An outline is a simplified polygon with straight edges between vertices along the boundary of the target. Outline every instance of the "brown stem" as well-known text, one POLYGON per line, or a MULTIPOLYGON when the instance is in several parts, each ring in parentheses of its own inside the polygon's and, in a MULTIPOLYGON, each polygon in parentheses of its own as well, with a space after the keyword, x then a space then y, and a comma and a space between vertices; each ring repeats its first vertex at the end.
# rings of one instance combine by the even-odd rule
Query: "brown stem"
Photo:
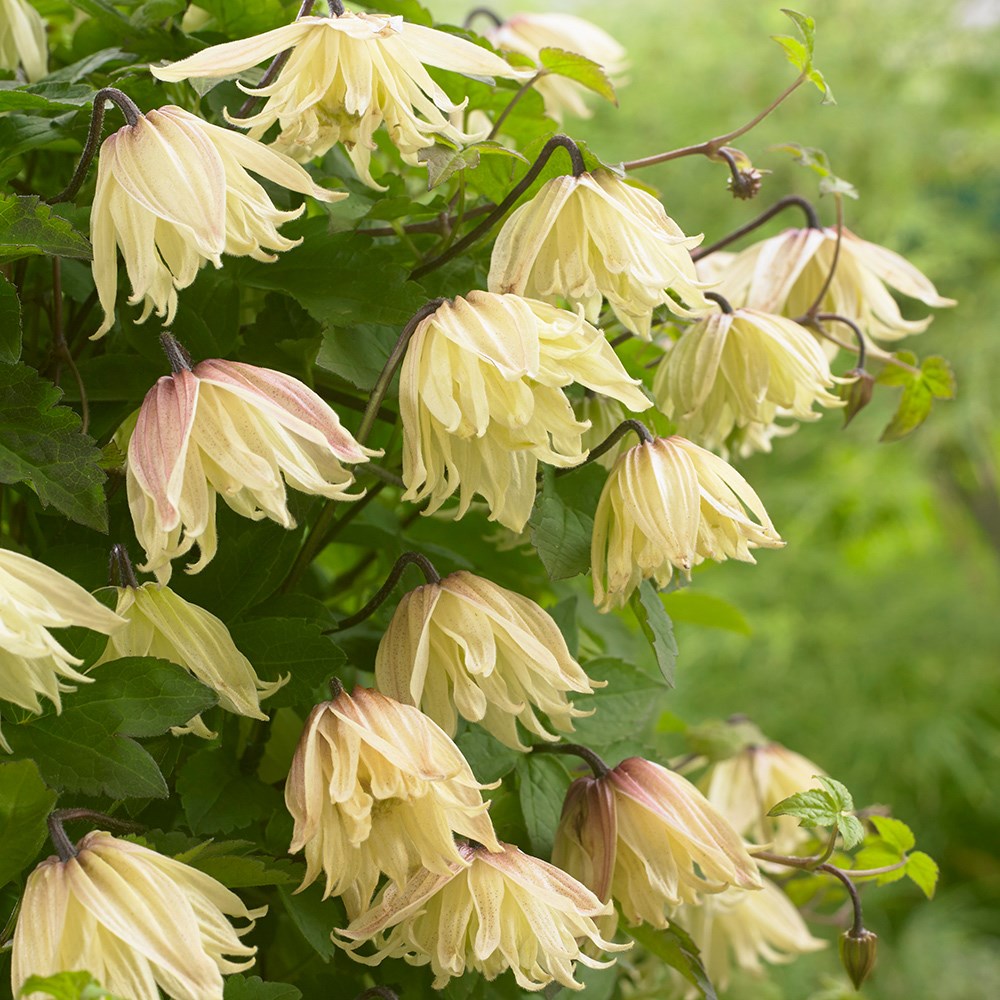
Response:
POLYGON ((125 545, 117 542, 112 548, 109 561, 109 581, 112 586, 127 587, 134 590, 140 588, 125 545))
POLYGON ((546 75, 547 71, 543 69, 538 72, 521 86, 499 115, 487 137, 488 141, 494 139, 498 134, 503 123, 519 102, 524 96, 542 76, 546 75))
POLYGON ((502 18, 490 8, 481 6, 473 9, 467 14, 463 22, 463 27, 469 28, 474 20, 478 17, 485 17, 492 21, 495 27, 500 27, 503 23, 502 18))
POLYGON ((383 584, 372 598, 354 614, 341 620, 335 628, 327 631, 341 631, 354 626, 365 620, 375 612, 393 591, 407 566, 411 564, 417 565, 423 573, 428 584, 439 584, 441 579, 432 563, 422 554, 413 551, 409 551, 402 554, 396 561, 383 584))
POLYGON ((822 228, 813 206, 804 198, 794 195, 790 195, 781 199, 754 219, 716 242, 706 247, 693 251, 691 255, 693 260, 697 261, 717 251, 722 249, 752 232, 789 207, 798 207, 805 213, 808 228, 817 229, 822 228))
MULTIPOLYGON (((839 322, 849 327, 855 336, 857 343, 856 351, 858 358, 857 368, 864 370, 866 361, 867 351, 866 342, 863 333, 857 324, 847 317, 833 313, 818 313, 810 318, 815 322, 811 324, 823 334, 821 323, 825 321, 834 322, 839 322)), ((810 325, 807 317, 803 317, 804 325, 810 325)))
POLYGON ((584 465, 594 462, 616 445, 627 433, 632 432, 639 437, 640 443, 647 444, 654 441, 654 437, 644 423, 635 419, 627 419, 620 424, 599 444, 590 450, 587 457, 583 462, 576 466, 556 470, 555 475, 558 477, 572 473, 584 465))
POLYGON ((585 761, 591 769, 596 778, 604 778, 611 770, 601 757, 587 747, 579 744, 564 743, 562 744, 533 744, 529 750, 533 753, 546 753, 572 755, 576 756, 585 761))
POLYGON ((48 815, 47 822, 50 838, 61 861, 67 862, 78 855, 76 847, 65 832, 63 823, 78 819, 88 819, 123 830, 133 832, 141 829, 140 825, 111 817, 105 814, 84 808, 57 809, 48 815))
POLYGON ((833 257, 825 280, 819 292, 806 313, 807 316, 814 316, 819 310, 822 302, 830 288, 839 262, 841 252, 843 231, 843 197, 839 194, 835 194, 836 214, 836 239, 833 257))
POLYGON ((732 315, 734 311, 732 306, 728 300, 724 296, 719 293, 709 291, 704 293, 704 297, 717 303, 724 314, 732 315))

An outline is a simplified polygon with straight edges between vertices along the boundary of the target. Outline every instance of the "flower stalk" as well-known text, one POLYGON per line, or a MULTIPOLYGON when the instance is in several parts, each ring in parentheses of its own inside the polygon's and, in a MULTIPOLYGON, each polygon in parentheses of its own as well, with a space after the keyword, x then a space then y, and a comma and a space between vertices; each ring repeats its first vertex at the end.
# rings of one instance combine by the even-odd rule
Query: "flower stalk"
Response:
POLYGON ((698 261, 722 249, 754 231, 788 208, 797 207, 801 209, 806 217, 807 228, 820 230, 821 226, 814 206, 802 196, 790 195, 780 199, 773 205, 748 223, 712 244, 698 249, 692 252, 692 259, 698 261))
POLYGON ((543 753, 560 754, 577 756, 589 766, 595 778, 602 778, 612 770, 601 757, 592 750, 582 744, 564 743, 558 744, 534 744, 530 746, 531 753, 543 753))
POLYGON ((586 459, 579 465, 562 469, 557 469, 555 473, 557 477, 572 473, 581 467, 597 460, 613 448, 629 432, 635 433, 641 443, 651 443, 655 438, 643 422, 635 419, 628 419, 619 424, 601 443, 591 449, 586 459))
POLYGON ((418 566, 428 583, 439 583, 441 578, 432 563, 423 555, 414 551, 409 551, 402 554, 396 561, 383 584, 372 598, 356 613, 339 621, 337 631, 344 630, 360 623, 372 615, 394 590, 407 566, 412 565, 418 566))

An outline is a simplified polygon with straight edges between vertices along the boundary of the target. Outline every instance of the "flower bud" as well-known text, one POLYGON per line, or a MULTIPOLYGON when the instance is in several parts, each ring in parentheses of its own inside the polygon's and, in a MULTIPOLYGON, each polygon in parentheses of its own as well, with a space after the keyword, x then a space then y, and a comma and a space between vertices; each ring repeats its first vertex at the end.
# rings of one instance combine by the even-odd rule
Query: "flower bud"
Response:
POLYGON ((874 932, 863 929, 857 934, 850 930, 844 932, 839 938, 839 951, 842 964, 857 991, 862 985, 870 976, 876 963, 878 938, 874 932))
POLYGON ((45 22, 28 0, 0 0, 0 69, 15 71, 22 65, 28 81, 33 82, 45 76, 47 71, 47 52, 45 22))

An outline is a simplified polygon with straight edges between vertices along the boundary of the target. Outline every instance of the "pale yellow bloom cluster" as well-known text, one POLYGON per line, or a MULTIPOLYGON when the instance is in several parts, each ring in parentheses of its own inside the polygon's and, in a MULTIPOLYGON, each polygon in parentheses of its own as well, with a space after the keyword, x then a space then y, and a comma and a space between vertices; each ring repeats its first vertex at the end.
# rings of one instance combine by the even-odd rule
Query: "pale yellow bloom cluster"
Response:
POLYGON ((457 730, 458 716, 477 723, 506 745, 527 752, 517 731, 518 720, 532 736, 547 740, 557 740, 535 713, 537 708, 545 713, 555 730, 572 732, 573 718, 589 714, 571 705, 566 692, 592 693, 592 683, 571 654, 554 620, 533 601, 463 570, 411 591, 401 601, 379 645, 375 665, 376 683, 382 692, 402 702, 417 706, 452 736, 457 730))
POLYGON ((223 1000, 223 975, 243 971, 253 966, 256 949, 239 941, 268 908, 248 910, 236 895, 207 874, 156 852, 96 830, 79 841, 76 855, 65 862, 54 856, 41 863, 28 878, 14 936, 11 969, 12 992, 16 995, 29 975, 49 976, 62 971, 86 970, 112 994, 131 1000, 160 1000, 161 990, 174 1000, 223 1000), (233 929, 228 917, 249 921, 243 928, 233 929))
POLYGON ((518 208, 504 224, 493 247, 489 277, 490 292, 510 292, 555 303, 564 300, 573 306, 582 305, 588 322, 596 323, 605 297, 623 326, 638 336, 649 339, 653 309, 662 305, 683 316, 708 307, 689 252, 702 241, 702 236, 687 237, 656 198, 604 169, 576 176, 564 175, 546 182, 536 196, 518 208))
POLYGON ((307 867, 302 889, 326 872, 325 896, 341 895, 352 918, 368 906, 382 872, 399 887, 421 866, 438 877, 465 863, 454 842, 454 833, 471 838, 493 851, 500 850, 478 783, 463 755, 447 735, 421 711, 373 691, 357 687, 350 697, 344 691, 311 711, 294 756, 285 788, 285 802, 295 822, 290 852, 304 851, 307 867))
POLYGON ((619 458, 608 477, 596 510, 591 555, 595 604, 604 611, 624 604, 643 580, 653 578, 661 588, 669 582, 675 568, 687 574, 704 559, 755 562, 750 550, 757 547, 776 548, 783 544, 759 498, 743 477, 727 462, 678 435, 640 443, 619 458))
POLYGON ((538 460, 560 467, 576 466, 586 458, 581 438, 588 425, 578 422, 562 389, 575 382, 618 400, 635 412, 651 405, 634 380, 630 378, 602 334, 578 315, 534 299, 476 291, 443 304, 418 324, 409 345, 400 376, 400 404, 404 433, 403 478, 407 488, 404 498, 413 502, 428 499, 427 513, 435 511, 456 491, 461 491, 456 518, 463 516, 478 492, 490 505, 490 517, 516 532, 522 531, 534 503, 538 460))
POLYGON ((213 46, 183 60, 163 67, 149 67, 157 78, 168 81, 233 76, 288 49, 291 54, 274 83, 260 88, 242 88, 246 93, 266 99, 261 110, 247 118, 227 117, 233 124, 251 128, 250 137, 259 139, 277 122, 281 128, 273 147, 301 161, 320 155, 342 141, 362 181, 378 189, 370 171, 371 152, 376 146, 374 135, 383 122, 405 161, 416 166, 418 151, 433 145, 437 136, 461 146, 485 138, 485 132, 470 134, 459 128, 458 117, 466 102, 455 103, 425 69, 426 65, 474 77, 530 78, 531 70, 516 69, 491 52, 461 38, 392 15, 346 11, 338 17, 302 17, 292 23, 254 37, 213 46))
POLYGON ((678 774, 650 761, 635 757, 626 759, 602 777, 576 779, 567 794, 553 849, 553 862, 588 885, 602 900, 617 899, 625 918, 634 924, 645 922, 660 928, 668 926, 667 908, 697 901, 703 893, 719 893, 731 885, 747 891, 762 888, 758 867, 737 832, 692 783, 678 774))
POLYGON ((719 312, 706 315, 683 332, 678 342, 665 354, 657 369, 652 391, 659 409, 677 422, 678 433, 712 450, 726 449, 735 430, 743 431, 742 442, 748 441, 747 435, 762 435, 778 417, 803 421, 819 419, 820 414, 812 409, 814 403, 824 407, 843 406, 843 402, 828 390, 835 384, 826 355, 812 334, 788 318, 751 309, 738 309, 731 313, 719 312))
POLYGON ((26 0, 0 0, 0 69, 16 71, 22 66, 28 82, 34 82, 47 74, 47 49, 45 23, 36 9, 26 0))
POLYGON ((127 489, 136 535, 147 556, 143 571, 154 572, 161 583, 169 582, 172 561, 198 544, 201 557, 187 571, 197 572, 210 562, 216 552, 215 511, 217 493, 235 512, 255 520, 268 517, 287 528, 295 525, 287 506, 285 484, 303 492, 340 500, 353 500, 362 494, 348 494, 354 476, 341 463, 364 463, 372 453, 357 443, 323 399, 301 382, 280 372, 232 361, 208 360, 160 379, 145 398, 128 446, 127 489))
MULTIPOLYGON (((526 55, 539 64, 539 54, 543 48, 554 48, 582 55, 601 66, 616 85, 621 85, 628 63, 626 51, 613 37, 593 23, 570 13, 518 13, 487 33, 489 39, 497 48, 526 55)), ((546 75, 533 84, 543 98, 546 111, 560 121, 566 113, 586 118, 592 115, 584 100, 588 90, 574 80, 556 75, 546 75)))
POLYGON ((177 307, 177 291, 191 284, 206 261, 220 268, 222 254, 274 261, 273 251, 288 250, 302 242, 281 237, 277 227, 303 212, 304 206, 285 212, 276 208, 263 186, 248 175, 248 170, 290 190, 333 203, 347 194, 319 188, 298 162, 232 130, 211 125, 180 107, 166 106, 146 114, 108 137, 101 148, 91 223, 94 280, 105 316, 96 336, 104 335, 113 325, 118 280, 117 252, 120 247, 133 291, 129 303, 144 303, 140 324, 153 312, 172 323, 177 307))
POLYGON ((584 988, 574 977, 576 961, 593 968, 604 968, 612 963, 595 960, 580 949, 583 940, 604 951, 620 951, 628 947, 602 939, 594 920, 614 912, 583 885, 558 868, 504 843, 499 853, 492 853, 478 845, 460 844, 463 864, 454 864, 446 872, 418 871, 404 886, 388 885, 367 911, 358 915, 346 929, 335 931, 335 940, 360 962, 374 966, 387 957, 398 957, 415 966, 430 964, 436 990, 444 987, 449 980, 473 969, 491 981, 509 968, 520 988, 537 993, 553 981, 576 991, 584 988), (357 949, 372 939, 376 950, 369 956, 359 955, 357 949))
MULTIPOLYGON (((39 695, 47 698, 61 711, 61 693, 75 689, 63 681, 87 682, 92 680, 75 669, 83 662, 69 653, 49 632, 53 628, 80 626, 108 635, 125 625, 123 619, 101 604, 80 586, 51 568, 27 556, 0 548, 0 698, 34 713, 42 712, 39 695)), ((0 732, 0 747, 9 752, 10 748, 0 732)))

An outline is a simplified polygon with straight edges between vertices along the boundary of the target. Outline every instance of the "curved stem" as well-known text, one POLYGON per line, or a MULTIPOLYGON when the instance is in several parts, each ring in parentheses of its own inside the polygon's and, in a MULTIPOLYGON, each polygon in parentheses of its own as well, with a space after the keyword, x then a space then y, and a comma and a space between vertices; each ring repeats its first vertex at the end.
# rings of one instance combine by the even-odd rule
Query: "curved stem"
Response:
POLYGON ((547 71, 543 69, 538 72, 521 86, 498 116, 490 132, 487 137, 487 140, 493 140, 498 135, 503 123, 519 102, 523 97, 547 71))
POLYGON ((529 750, 533 753, 545 753, 574 755, 585 761, 591 769, 596 778, 604 778, 611 770, 601 757, 587 747, 579 744, 564 743, 564 744, 533 744, 529 750))
POLYGON ((50 838, 62 862, 67 862, 78 855, 76 847, 65 832, 63 826, 65 822, 80 819, 88 819, 126 831, 136 831, 142 828, 139 824, 114 818, 105 814, 84 808, 57 809, 48 815, 47 822, 50 838))
POLYGON ((851 898, 854 914, 851 934, 857 938, 864 930, 862 906, 858 890, 851 878, 841 869, 834 865, 826 863, 818 866, 815 870, 828 873, 840 880, 847 890, 851 898))
POLYGON ((616 445, 627 433, 632 432, 638 436, 642 444, 651 443, 655 438, 643 422, 635 419, 628 419, 619 424, 602 442, 590 450, 586 459, 578 465, 568 468, 557 469, 555 473, 557 477, 569 474, 585 465, 595 461, 616 445))
POLYGON ((466 16, 463 22, 463 27, 469 28, 474 20, 478 17, 485 17, 492 21, 495 27, 500 27, 503 23, 502 18, 490 8, 481 6, 472 9, 466 16))
POLYGON ((109 581, 112 586, 127 587, 134 590, 140 588, 125 545, 117 543, 112 546, 109 562, 109 581))
POLYGON ((137 106, 125 93, 115 88, 103 88, 95 94, 89 131, 82 155, 69 185, 60 193, 48 200, 49 205, 71 200, 79 191, 85 179, 100 143, 104 120, 106 102, 111 101, 120 109, 128 126, 135 126, 142 116, 137 106))
POLYGON ((466 250, 480 239, 496 225, 534 181, 556 149, 564 148, 571 157, 573 177, 577 177, 586 171, 582 154, 576 143, 566 135, 556 134, 548 140, 525 175, 483 222, 468 234, 437 257, 415 268, 409 276, 411 280, 416 280, 446 263, 466 250))
POLYGON ((867 350, 866 342, 863 333, 857 324, 847 317, 833 313, 818 313, 811 318, 815 321, 814 325, 822 331, 820 324, 825 321, 842 323, 850 328, 855 336, 857 343, 858 369, 865 369, 867 350))
POLYGON ((709 291, 704 293, 704 297, 717 303, 724 314, 732 315, 734 311, 732 306, 729 301, 725 297, 718 293, 709 291))
POLYGON ((399 557, 391 569, 385 581, 373 597, 356 613, 340 621, 335 630, 340 631, 354 626, 371 616, 391 594, 407 566, 411 564, 417 565, 421 569, 428 584, 439 584, 441 579, 432 563, 422 554, 412 551, 408 551, 399 557))
POLYGON ((835 193, 836 217, 836 239, 833 257, 825 280, 815 299, 806 312, 806 316, 814 316, 817 312, 831 285, 839 262, 841 252, 843 231, 843 196, 835 193))
POLYGON ((161 332, 160 337, 160 344, 170 364, 173 375, 184 371, 193 371, 193 362, 191 356, 185 348, 168 332, 161 332))
POLYGON ((726 236, 707 247, 701 248, 692 252, 692 259, 697 261, 725 247, 752 232, 789 207, 798 207, 806 214, 807 228, 818 229, 822 228, 814 208, 808 200, 796 195, 790 195, 781 199, 754 219, 726 236))

